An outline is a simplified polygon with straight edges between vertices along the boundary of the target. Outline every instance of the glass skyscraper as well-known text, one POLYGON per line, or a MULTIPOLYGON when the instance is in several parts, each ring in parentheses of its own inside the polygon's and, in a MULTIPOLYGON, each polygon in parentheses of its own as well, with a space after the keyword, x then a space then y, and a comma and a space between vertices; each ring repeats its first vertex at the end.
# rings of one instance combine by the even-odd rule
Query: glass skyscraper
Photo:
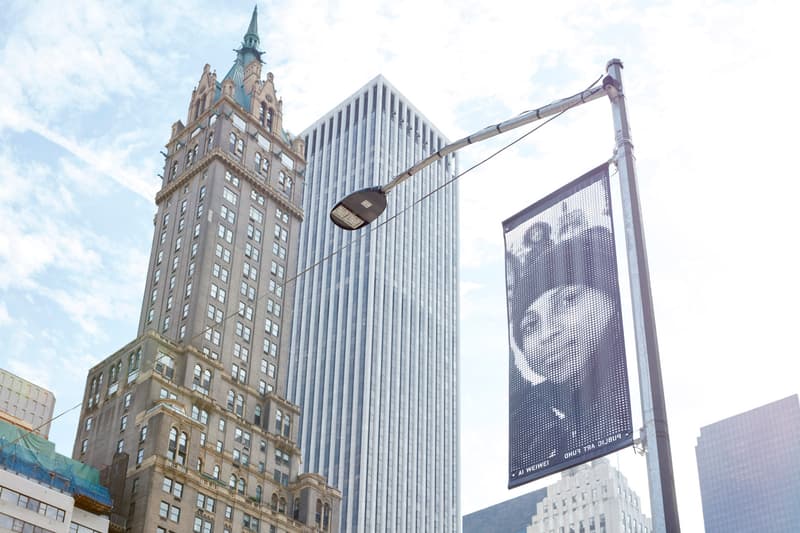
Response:
POLYGON ((457 189, 455 183, 433 192, 457 174, 455 155, 446 157, 391 191, 387 212, 368 228, 348 233, 332 225, 328 213, 336 202, 354 190, 386 183, 390 178, 448 143, 442 134, 383 77, 379 75, 300 134, 306 146, 304 219, 301 229, 289 365, 288 397, 302 407, 299 444, 303 452, 303 470, 326 475, 329 483, 342 491, 341 531, 457 532, 459 519, 458 406, 458 226, 457 189))
POLYGON ((795 395, 723 420, 702 428, 696 449, 706 533, 736 532, 785 533, 800 531, 800 403, 795 395))

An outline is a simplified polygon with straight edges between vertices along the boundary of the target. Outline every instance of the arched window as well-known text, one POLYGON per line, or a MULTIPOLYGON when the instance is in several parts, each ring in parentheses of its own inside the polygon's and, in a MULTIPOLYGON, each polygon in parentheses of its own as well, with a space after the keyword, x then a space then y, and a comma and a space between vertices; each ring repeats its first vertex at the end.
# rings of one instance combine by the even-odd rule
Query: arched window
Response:
MULTIPOLYGON (((203 424, 207 424, 208 420, 208 415, 207 411, 199 408, 195 405, 192 405, 191 418, 203 424)), ((202 446, 202 441, 201 444, 202 446)))
POLYGON ((294 520, 299 520, 300 508, 300 500, 299 498, 295 498, 294 500, 292 516, 294 520))
POLYGON ((261 420, 261 407, 260 405, 256 405, 254 411, 254 424, 260 426, 261 420))
POLYGON ((215 132, 211 131, 208 136, 206 153, 212 149, 214 138, 214 133, 215 132))
POLYGON ((291 418, 288 414, 284 416, 283 430, 283 434, 286 438, 290 436, 291 428, 291 418))
POLYGON ((281 434, 282 428, 282 413, 280 410, 276 409, 275 422, 275 429, 277 434, 281 434))
POLYGON ((204 112, 205 108, 205 94, 201 94, 203 95, 198 96, 196 100, 195 109, 195 114, 194 118, 197 119, 200 115, 200 114, 204 112))
POLYGON ((207 395, 209 393, 212 374, 209 369, 202 369, 199 365, 195 365, 194 369, 193 384, 193 389, 207 395))
POLYGON ((95 377, 92 379, 89 393, 88 406, 90 408, 95 405, 99 404, 100 393, 99 395, 99 390, 102 385, 102 374, 100 374, 99 377, 95 377))
POLYGON ((320 499, 316 499, 315 516, 315 520, 316 524, 320 524, 321 522, 322 507, 322 503, 320 499))
POLYGON ((239 394, 238 394, 236 398, 236 400, 235 413, 240 416, 244 416, 244 399, 243 395, 239 394))
POLYGON ((275 511, 277 510, 278 502, 278 497, 276 493, 273 493, 271 499, 271 508, 274 512, 275 511))
POLYGON ((323 509, 323 530, 328 530, 330 515, 330 505, 327 503, 325 503, 323 509))
POLYGON ((261 154, 257 151, 254 156, 254 168, 258 173, 260 170, 262 158, 261 154))
POLYGON ((237 478, 235 474, 231 474, 228 485, 231 490, 235 490, 237 482, 237 478))
POLYGON ((187 433, 183 432, 180 435, 178 442, 177 459, 177 463, 181 465, 185 465, 188 445, 188 438, 187 433))
POLYGON ((265 127, 266 122, 266 104, 263 102, 260 103, 259 116, 259 123, 260 123, 262 127, 265 127))
POLYGON ((261 485, 257 485, 255 491, 255 497, 256 501, 260 503, 262 499, 262 489, 261 485))
POLYGON ((220 466, 215 464, 213 468, 213 470, 212 474, 214 478, 215 479, 219 479, 220 471, 220 466))
POLYGON ((231 133, 229 136, 229 151, 234 152, 236 148, 236 143, 237 139, 235 134, 231 133))
POLYGON ((237 488, 237 492, 242 495, 244 495, 246 487, 246 483, 245 482, 244 477, 242 477, 238 479, 237 488))
POLYGON ((169 432, 169 436, 167 454, 167 458, 171 461, 175 461, 176 459, 178 444, 178 432, 175 427, 171 427, 169 432))
POLYGON ((173 379, 174 371, 174 362, 172 358, 166 354, 159 352, 155 362, 154 368, 155 372, 160 374, 169 380, 173 379))
POLYGON ((141 356, 141 348, 129 353, 128 366, 128 370, 129 374, 134 372, 134 371, 138 370, 141 356))
POLYGON ((286 502, 285 498, 281 497, 279 501, 278 510, 278 512, 285 514, 286 510, 286 502))
POLYGON ((229 390, 227 397, 227 409, 231 411, 233 411, 234 410, 235 394, 233 390, 229 390))
POLYGON ((267 111, 266 116, 265 127, 268 131, 272 132, 273 128, 273 112, 271 108, 268 108, 267 111))

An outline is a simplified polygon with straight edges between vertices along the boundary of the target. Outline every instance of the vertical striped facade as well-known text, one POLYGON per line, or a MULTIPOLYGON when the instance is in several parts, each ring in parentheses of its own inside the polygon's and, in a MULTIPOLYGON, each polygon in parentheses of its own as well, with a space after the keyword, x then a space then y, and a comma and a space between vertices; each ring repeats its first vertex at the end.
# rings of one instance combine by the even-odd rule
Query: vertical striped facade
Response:
POLYGON ((300 241, 288 381, 288 398, 303 408, 298 442, 303 452, 303 470, 324 475, 330 484, 342 490, 341 532, 454 532, 459 530, 458 309, 458 217, 456 184, 449 185, 401 212, 457 174, 454 154, 432 165, 390 192, 388 211, 369 227, 350 233, 333 226, 328 214, 332 206, 351 191, 384 183, 419 160, 447 144, 447 140, 382 76, 378 76, 302 133, 307 155, 305 202, 300 241))

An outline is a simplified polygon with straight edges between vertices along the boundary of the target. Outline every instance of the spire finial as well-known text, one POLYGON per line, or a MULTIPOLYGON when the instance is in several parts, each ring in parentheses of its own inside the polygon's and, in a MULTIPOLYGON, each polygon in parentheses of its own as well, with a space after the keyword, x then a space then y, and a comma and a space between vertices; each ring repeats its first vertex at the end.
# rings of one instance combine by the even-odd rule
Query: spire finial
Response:
POLYGON ((258 34, 257 19, 258 14, 257 9, 257 5, 255 5, 248 28, 243 40, 243 47, 257 49, 260 42, 258 34))

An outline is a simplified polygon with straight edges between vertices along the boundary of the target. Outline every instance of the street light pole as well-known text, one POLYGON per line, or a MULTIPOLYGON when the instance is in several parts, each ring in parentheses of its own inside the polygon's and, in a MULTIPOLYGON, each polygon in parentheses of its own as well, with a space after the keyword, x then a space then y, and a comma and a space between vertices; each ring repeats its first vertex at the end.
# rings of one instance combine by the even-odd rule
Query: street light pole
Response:
POLYGON ((630 132, 621 77, 622 63, 619 59, 612 59, 607 66, 608 75, 615 81, 608 91, 611 101, 616 143, 615 157, 620 179, 623 218, 625 231, 636 344, 643 420, 643 439, 645 445, 653 526, 655 532, 679 533, 680 529, 670 447, 663 385, 648 265, 630 132))
POLYGON ((347 230, 359 229, 374 221, 386 208, 386 193, 427 166, 468 145, 485 140, 510 130, 559 113, 607 95, 611 100, 616 142, 615 157, 620 177, 623 214, 629 270, 643 421, 643 440, 646 452, 653 527, 655 533, 680 533, 662 378, 652 298, 631 139, 621 78, 622 62, 613 58, 607 65, 607 73, 601 85, 563 99, 486 128, 445 146, 396 176, 385 185, 372 187, 352 193, 339 202, 331 211, 330 218, 338 226, 347 230))

